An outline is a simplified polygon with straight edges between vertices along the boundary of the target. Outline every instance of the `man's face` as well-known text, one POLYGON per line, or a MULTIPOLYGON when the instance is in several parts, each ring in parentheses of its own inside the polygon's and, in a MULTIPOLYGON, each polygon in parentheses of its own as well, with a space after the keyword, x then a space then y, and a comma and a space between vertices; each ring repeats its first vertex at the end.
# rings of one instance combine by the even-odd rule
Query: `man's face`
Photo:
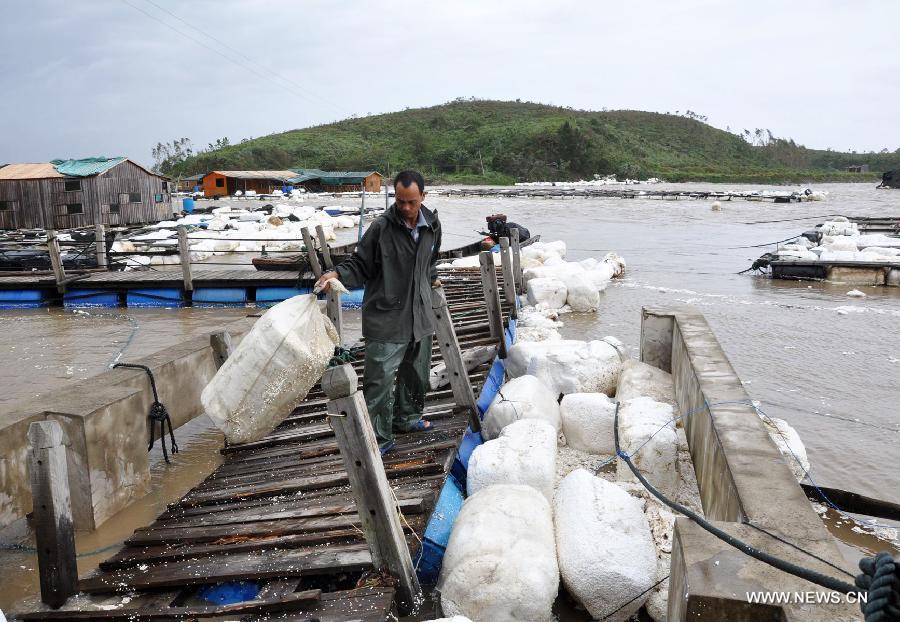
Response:
POLYGON ((420 190, 417 184, 414 182, 407 187, 402 184, 395 185, 395 203, 398 211, 402 217, 409 222, 418 218, 419 211, 426 194, 420 190))

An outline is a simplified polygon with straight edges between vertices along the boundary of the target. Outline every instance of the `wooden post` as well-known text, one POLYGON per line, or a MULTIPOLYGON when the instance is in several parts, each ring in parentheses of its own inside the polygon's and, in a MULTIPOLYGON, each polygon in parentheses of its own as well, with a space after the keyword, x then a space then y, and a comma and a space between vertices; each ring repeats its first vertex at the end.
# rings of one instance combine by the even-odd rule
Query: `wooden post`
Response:
POLYGON ((217 369, 221 368, 224 363, 232 354, 234 349, 230 333, 225 330, 210 333, 210 344, 212 348, 215 362, 217 369))
POLYGON ((325 268, 329 270, 333 268, 334 266, 330 253, 330 251, 325 234, 324 229, 322 225, 316 225, 316 231, 322 252, 325 268))
POLYGON ((78 593, 76 555, 67 467, 66 449, 63 443, 63 434, 59 423, 52 420, 31 422, 28 431, 30 450, 31 484, 33 503, 33 514, 42 601, 54 609, 63 605, 69 596, 78 593))
POLYGON ((321 386, 329 400, 327 407, 330 423, 335 435, 343 463, 348 475, 363 531, 376 569, 385 568, 397 581, 397 602, 401 615, 408 615, 417 609, 422 598, 421 590, 401 525, 398 506, 385 473, 381 456, 362 392, 358 388, 358 377, 350 363, 327 369, 321 380, 321 386))
POLYGON ((322 270, 319 263, 314 242, 308 228, 304 227, 301 231, 305 247, 306 245, 307 253, 311 269, 316 279, 322 276, 322 270))
POLYGON ((187 235, 187 229, 183 226, 179 226, 178 231, 179 253, 183 276, 184 288, 186 292, 193 291, 190 251, 187 235))
POLYGON ((95 249, 97 265, 98 268, 107 268, 108 264, 107 260, 106 247, 105 228, 102 223, 95 223, 95 249))
POLYGON ((58 291, 64 294, 66 287, 66 277, 58 240, 55 230, 47 230, 47 244, 51 265, 58 291))
POLYGON ((512 259, 510 255, 509 239, 506 237, 501 237, 499 241, 501 249, 502 270, 504 282, 503 287, 505 301, 510 305, 510 316, 515 319, 517 317, 515 280, 513 270, 512 259))
POLYGON ((342 317, 341 294, 332 288, 326 295, 326 314, 333 324, 338 334, 340 342, 342 335, 342 317))
POLYGON ((467 409, 470 428, 475 432, 481 432, 481 423, 477 413, 475 396, 470 382, 461 350, 458 341, 443 287, 432 288, 432 306, 434 321, 435 334, 448 375, 455 402, 459 406, 467 409))
POLYGON ((496 270, 493 260, 493 253, 489 251, 482 251, 479 256, 482 283, 491 336, 498 341, 498 355, 502 358, 506 358, 506 352, 505 339, 500 300, 496 276, 496 270))
POLYGON ((523 272, 521 263, 519 232, 518 228, 512 228, 508 231, 510 236, 509 240, 512 251, 513 269, 513 274, 515 279, 516 291, 520 295, 525 293, 525 286, 523 272))
POLYGON ((389 204, 389 187, 387 183, 386 182, 384 186, 385 202, 385 210, 389 209, 390 205, 389 204))
POLYGON ((365 200, 366 196, 365 185, 363 182, 362 188, 361 199, 361 203, 359 217, 360 215, 358 230, 358 240, 361 240, 363 235, 364 222, 365 212, 365 200))

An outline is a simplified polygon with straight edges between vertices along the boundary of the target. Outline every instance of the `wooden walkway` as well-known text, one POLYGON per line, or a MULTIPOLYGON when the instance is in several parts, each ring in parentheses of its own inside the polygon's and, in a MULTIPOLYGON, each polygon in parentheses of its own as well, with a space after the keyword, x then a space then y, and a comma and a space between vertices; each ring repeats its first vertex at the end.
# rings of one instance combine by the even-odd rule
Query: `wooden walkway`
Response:
MULTIPOLYGON (((318 384, 290 416, 261 441, 223 447, 224 464, 150 524, 134 532, 120 551, 99 565, 99 571, 80 581, 80 589, 90 596, 71 601, 57 612, 27 612, 16 617, 27 620, 153 620, 227 616, 231 619, 263 619, 277 615, 279 619, 329 622, 338 620, 383 621, 390 616, 394 592, 391 581, 374 572, 338 448, 326 415, 326 399, 318 384), (252 581, 261 585, 259 598, 235 605, 214 606, 199 597, 205 587, 226 581, 252 581), (132 598, 124 607, 116 593, 128 593, 132 598)), ((454 406, 450 387, 428 393, 424 417, 435 425, 430 430, 396 436, 396 447, 384 457, 384 467, 400 506, 408 545, 414 557, 467 425, 467 414, 454 406)), ((462 350, 491 343, 480 277, 475 271, 442 272, 446 294, 462 350)), ((477 396, 491 366, 489 362, 469 372, 477 396)), ((361 379, 363 361, 360 357, 353 364, 361 379)), ((441 359, 440 349, 434 344, 433 365, 441 359)))
MULTIPOLYGON (((183 275, 180 269, 174 270, 119 271, 97 272, 74 276, 67 284, 67 289, 125 289, 151 287, 181 287, 183 283, 183 275)), ((292 286, 298 282, 298 271, 264 271, 244 269, 227 270, 203 269, 193 271, 193 282, 195 287, 237 287, 260 286, 292 286)), ((56 290, 56 284, 53 275, 30 276, 26 274, 21 276, 7 276, 0 278, 0 289, 46 288, 56 290)))

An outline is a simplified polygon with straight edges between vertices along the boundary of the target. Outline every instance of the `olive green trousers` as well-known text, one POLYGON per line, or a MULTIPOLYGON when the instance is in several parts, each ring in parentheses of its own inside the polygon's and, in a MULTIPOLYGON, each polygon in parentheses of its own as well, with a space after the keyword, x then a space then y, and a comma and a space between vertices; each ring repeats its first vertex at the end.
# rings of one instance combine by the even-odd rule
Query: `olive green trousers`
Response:
POLYGON ((417 342, 400 343, 374 342, 366 343, 363 383, 363 392, 373 427, 380 447, 385 447, 392 442, 394 432, 404 433, 413 430, 423 414, 426 393, 429 387, 432 345, 432 335, 417 342))

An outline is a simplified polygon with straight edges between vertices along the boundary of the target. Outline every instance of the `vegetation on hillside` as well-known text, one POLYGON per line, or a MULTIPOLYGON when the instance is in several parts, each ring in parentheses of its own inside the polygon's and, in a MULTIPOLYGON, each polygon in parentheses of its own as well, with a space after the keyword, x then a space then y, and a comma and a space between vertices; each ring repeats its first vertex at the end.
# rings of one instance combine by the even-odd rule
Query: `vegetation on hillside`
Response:
POLYGON ((875 178, 875 173, 900 166, 900 149, 895 153, 855 154, 809 149, 760 129, 736 134, 705 124, 705 117, 689 111, 683 115, 633 111, 583 111, 534 103, 459 99, 443 105, 358 118, 241 141, 233 145, 223 138, 196 152, 182 139, 171 144, 161 143, 153 151, 160 171, 176 178, 218 169, 259 169, 318 168, 328 170, 377 170, 387 175, 407 167, 422 170, 430 179, 453 182, 506 184, 518 181, 591 179, 595 174, 642 179, 657 177, 670 181, 745 181, 779 183, 815 180, 854 180, 875 178), (846 173, 846 166, 869 163, 872 175, 846 173))

